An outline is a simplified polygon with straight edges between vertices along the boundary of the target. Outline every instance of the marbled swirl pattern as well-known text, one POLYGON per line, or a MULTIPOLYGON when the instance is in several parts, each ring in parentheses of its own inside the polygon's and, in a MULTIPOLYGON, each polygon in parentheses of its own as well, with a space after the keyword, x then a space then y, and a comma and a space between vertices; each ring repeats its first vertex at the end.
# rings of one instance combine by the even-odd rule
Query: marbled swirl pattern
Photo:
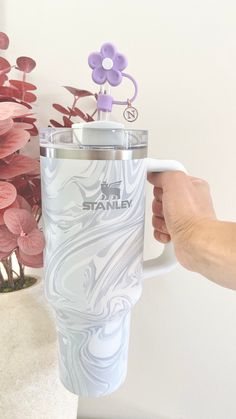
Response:
POLYGON ((129 337, 130 311, 140 297, 142 286, 141 274, 142 270, 146 170, 145 160, 92 161, 88 160, 56 159, 41 157, 43 216, 43 220, 46 243, 44 258, 46 295, 56 312, 59 341, 59 363, 61 380, 70 391, 83 396, 99 396, 111 393, 124 381, 126 375, 129 337), (83 210, 83 202, 103 202, 100 184, 105 181, 109 183, 120 181, 120 202, 126 200, 133 202, 129 208, 102 210, 83 210))

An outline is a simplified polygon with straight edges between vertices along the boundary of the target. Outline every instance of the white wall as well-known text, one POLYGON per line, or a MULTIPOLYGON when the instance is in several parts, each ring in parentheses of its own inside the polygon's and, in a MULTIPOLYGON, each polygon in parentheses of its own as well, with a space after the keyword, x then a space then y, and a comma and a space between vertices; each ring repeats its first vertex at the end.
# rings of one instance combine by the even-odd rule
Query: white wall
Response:
MULTIPOLYGON (((113 41, 129 58, 129 71, 139 80, 140 92, 136 105, 139 109, 140 116, 135 128, 148 128, 150 133, 150 155, 154 157, 179 159, 192 175, 203 177, 209 181, 218 215, 223 219, 236 220, 236 183, 235 179, 236 139, 236 6, 235 0, 152 0, 131 1, 31 0, 5 0, 5 18, 4 27, 12 42, 7 56, 12 59, 18 55, 30 55, 36 59, 38 66, 30 79, 39 86, 39 100, 36 108, 42 124, 47 125, 48 116, 54 116, 49 104, 56 100, 68 104, 69 95, 59 86, 67 84, 93 89, 87 62, 88 53, 99 48, 103 41, 113 41)), ((236 419, 235 393, 236 383, 236 293, 213 284, 196 274, 188 272, 179 267, 174 273, 146 282, 142 298, 134 311, 130 352, 129 374, 126 383, 113 399, 129 403, 147 413, 177 419, 236 419)), ((153 256, 160 248, 152 239, 151 218, 149 203, 146 237, 146 256, 153 256)), ((115 117, 121 117, 122 111, 117 108, 115 117)), ((127 94, 121 89, 120 97, 127 94)))

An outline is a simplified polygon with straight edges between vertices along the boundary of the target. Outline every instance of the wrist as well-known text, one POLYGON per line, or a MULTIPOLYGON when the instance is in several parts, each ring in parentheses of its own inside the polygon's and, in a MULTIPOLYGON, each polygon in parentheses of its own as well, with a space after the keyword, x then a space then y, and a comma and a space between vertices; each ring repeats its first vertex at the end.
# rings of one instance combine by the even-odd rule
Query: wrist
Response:
POLYGON ((177 257, 182 266, 191 271, 198 272, 199 270, 199 266, 204 263, 204 255, 208 245, 209 241, 210 231, 217 220, 211 219, 197 219, 193 221, 177 239, 174 243, 176 254, 177 257))

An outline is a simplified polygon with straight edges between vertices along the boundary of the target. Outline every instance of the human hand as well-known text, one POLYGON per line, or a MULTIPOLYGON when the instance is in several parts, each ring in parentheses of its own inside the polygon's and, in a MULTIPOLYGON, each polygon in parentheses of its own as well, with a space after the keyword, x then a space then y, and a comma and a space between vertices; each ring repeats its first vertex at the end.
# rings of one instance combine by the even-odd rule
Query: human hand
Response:
POLYGON ((154 185, 154 198, 152 206, 153 214, 153 218, 152 222, 154 229, 154 236, 159 242, 166 243, 171 240, 174 244, 176 255, 180 263, 187 268, 192 269, 188 262, 187 251, 191 240, 195 240, 195 235, 200 228, 204 228, 204 223, 216 218, 208 184, 202 179, 191 177, 181 172, 174 172, 152 173, 148 174, 148 181, 154 185))

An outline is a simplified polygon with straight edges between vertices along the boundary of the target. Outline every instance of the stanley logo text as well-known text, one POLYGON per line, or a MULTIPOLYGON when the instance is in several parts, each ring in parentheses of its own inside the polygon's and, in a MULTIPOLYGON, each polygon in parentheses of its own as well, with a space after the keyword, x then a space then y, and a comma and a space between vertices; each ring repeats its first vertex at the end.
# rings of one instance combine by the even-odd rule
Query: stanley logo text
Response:
POLYGON ((113 182, 109 184, 105 181, 101 183, 101 191, 102 195, 101 200, 92 202, 91 201, 83 202, 83 206, 82 209, 85 210, 102 210, 117 209, 121 209, 130 208, 132 204, 132 200, 121 200, 120 197, 121 193, 120 192, 120 187, 121 181, 113 182))

